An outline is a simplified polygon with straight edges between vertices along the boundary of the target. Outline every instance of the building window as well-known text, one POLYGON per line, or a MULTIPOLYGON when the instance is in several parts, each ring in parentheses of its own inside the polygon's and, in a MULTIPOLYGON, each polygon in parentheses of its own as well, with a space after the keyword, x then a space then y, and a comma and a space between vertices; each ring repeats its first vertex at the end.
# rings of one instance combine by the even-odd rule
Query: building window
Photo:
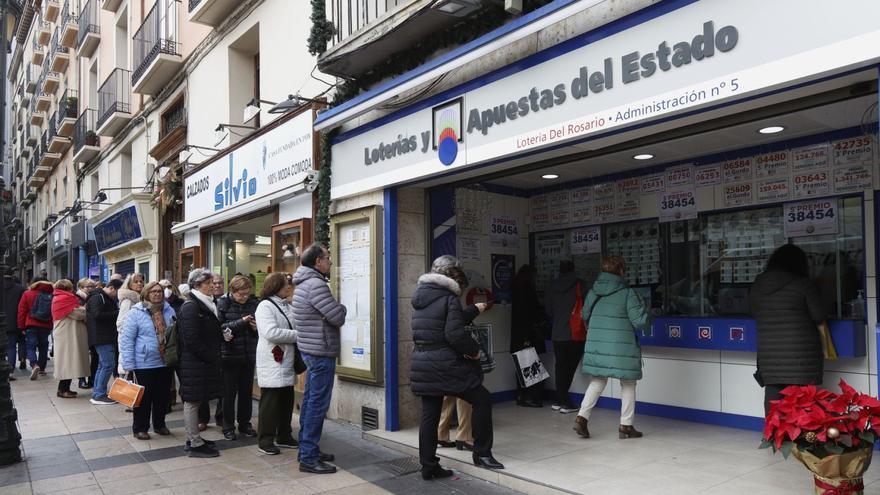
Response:
POLYGON ((186 125, 187 121, 187 116, 186 109, 183 98, 181 98, 170 107, 162 114, 161 121, 161 131, 160 140, 176 129, 186 125))

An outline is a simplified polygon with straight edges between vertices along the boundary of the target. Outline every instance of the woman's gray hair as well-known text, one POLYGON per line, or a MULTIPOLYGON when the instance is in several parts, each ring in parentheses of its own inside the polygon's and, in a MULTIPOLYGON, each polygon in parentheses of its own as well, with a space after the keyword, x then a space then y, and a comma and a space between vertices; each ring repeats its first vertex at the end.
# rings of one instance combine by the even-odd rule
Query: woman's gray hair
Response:
POLYGON ((191 289, 194 289, 205 282, 212 281, 215 274, 211 271, 205 268, 196 268, 190 272, 187 282, 191 289))
POLYGON ((456 271, 460 272, 463 271, 460 261, 456 257, 449 255, 442 255, 434 260, 431 267, 431 272, 447 276, 452 278, 456 271))

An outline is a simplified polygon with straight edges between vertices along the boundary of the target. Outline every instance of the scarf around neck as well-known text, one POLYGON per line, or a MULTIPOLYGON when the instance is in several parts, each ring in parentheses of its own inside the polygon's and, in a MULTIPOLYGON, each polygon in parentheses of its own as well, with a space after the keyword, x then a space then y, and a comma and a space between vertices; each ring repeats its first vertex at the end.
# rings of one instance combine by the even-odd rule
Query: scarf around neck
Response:
POLYGON ((214 315, 219 318, 217 308, 212 296, 209 296, 204 294, 198 290, 193 290, 191 293, 192 296, 196 298, 200 301, 211 310, 214 315))
POLYGON ((80 306, 79 300, 74 293, 59 289, 56 289, 53 294, 51 310, 53 321, 58 321, 63 319, 69 315, 73 310, 80 306))

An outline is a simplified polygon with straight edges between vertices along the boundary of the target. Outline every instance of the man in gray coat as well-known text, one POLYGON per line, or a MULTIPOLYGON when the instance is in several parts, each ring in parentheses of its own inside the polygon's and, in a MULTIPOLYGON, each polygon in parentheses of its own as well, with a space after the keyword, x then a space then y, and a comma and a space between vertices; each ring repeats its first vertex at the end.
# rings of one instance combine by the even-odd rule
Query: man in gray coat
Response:
POLYGON ((569 323, 572 311, 576 302, 577 287, 580 283, 581 298, 585 297, 589 287, 585 282, 576 276, 573 262, 569 260, 560 261, 559 271, 560 275, 548 288, 544 297, 546 310, 552 320, 552 338, 555 357, 555 373, 556 399, 551 406, 553 410, 557 410, 562 413, 576 412, 579 408, 570 401, 569 391, 574 375, 584 354, 584 341, 573 341, 569 323))
POLYGON ((332 454, 321 454, 318 446, 322 432, 323 422, 330 403, 335 374, 335 366, 340 348, 340 328, 344 325, 347 311, 345 307, 335 300, 331 294, 327 279, 332 264, 328 250, 316 243, 306 249, 302 256, 302 264, 293 277, 295 288, 293 299, 293 308, 298 347, 307 366, 307 379, 300 414, 299 455, 300 471, 319 474, 336 473, 336 467, 324 462, 333 460, 332 454))

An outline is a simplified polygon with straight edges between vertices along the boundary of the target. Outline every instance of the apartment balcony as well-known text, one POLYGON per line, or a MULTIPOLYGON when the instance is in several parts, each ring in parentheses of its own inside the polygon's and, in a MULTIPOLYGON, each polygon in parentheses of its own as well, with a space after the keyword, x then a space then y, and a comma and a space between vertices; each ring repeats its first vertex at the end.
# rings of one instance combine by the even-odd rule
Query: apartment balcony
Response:
POLYGON ((26 94, 28 93, 33 94, 36 89, 38 80, 37 69, 32 66, 28 66, 23 68, 24 72, 24 89, 26 94))
POLYGON ((78 32, 78 56, 83 57, 92 57, 100 42, 100 11, 98 7, 98 0, 87 0, 80 13, 78 32))
POLYGON ((55 153, 59 154, 59 161, 61 154, 62 156, 71 145, 73 141, 68 137, 62 136, 58 134, 58 116, 57 113, 52 115, 49 125, 48 134, 48 155, 55 153))
POLYGON ((181 68, 183 63, 183 59, 179 52, 177 12, 179 2, 175 0, 169 0, 166 5, 157 1, 144 19, 143 23, 134 36, 132 49, 133 57, 133 63, 132 86, 135 93, 150 95, 158 94, 181 68))
POLYGON ((131 120, 131 107, 130 103, 131 93, 131 72, 117 67, 102 85, 98 92, 97 135, 113 137, 131 120))
POLYGON ((36 146, 38 141, 38 135, 35 131, 33 125, 28 125, 25 129, 25 148, 30 147, 32 148, 36 146))
POLYGON ((88 163, 100 154, 100 139, 98 135, 95 131, 96 127, 97 111, 93 109, 86 109, 76 121, 73 137, 73 159, 74 163, 88 163))
POLYGON ((188 0, 189 7, 187 20, 193 22, 210 26, 217 26, 223 22, 241 2, 238 0, 188 0))
MULTIPOLYGON (((36 157, 30 161, 29 172, 26 184, 29 189, 37 189, 43 185, 50 174, 51 174, 52 168, 39 165, 38 157, 36 157)), ((34 193, 34 197, 29 199, 33 200, 37 198, 34 193)))
POLYGON ((101 0, 101 9, 104 10, 115 13, 119 7, 122 3, 122 0, 101 0))
POLYGON ((61 27, 60 44, 65 47, 74 49, 78 47, 79 35, 79 13, 75 11, 78 5, 72 4, 72 0, 67 0, 64 5, 61 16, 61 27))
POLYGON ((26 91, 25 91, 21 93, 21 101, 20 105, 22 109, 23 108, 29 105, 32 100, 31 95, 31 94, 26 91))
POLYGON ((46 52, 46 48, 42 45, 38 44, 35 38, 33 42, 33 47, 31 61, 32 65, 41 66, 43 63, 45 58, 46 52))
POLYGON ((62 96, 58 104, 58 110, 56 123, 58 135, 65 137, 72 136, 78 116, 79 107, 78 92, 71 89, 67 89, 62 96))
POLYGON ((50 65, 50 70, 60 73, 64 73, 66 71, 70 61, 70 52, 68 47, 63 45, 61 41, 62 31, 60 28, 56 28, 55 33, 51 41, 50 56, 51 60, 50 65))
POLYGON ((48 46, 51 39, 52 33, 51 26, 48 21, 43 20, 39 20, 35 23, 36 25, 36 34, 35 39, 38 45, 43 46, 48 46))
MULTIPOLYGON (((38 166, 37 169, 44 168, 48 168, 49 173, 61 160, 61 154, 57 152, 53 152, 49 151, 49 146, 48 131, 43 134, 41 141, 41 148, 42 152, 39 156, 38 166)), ((48 177, 48 173, 45 175, 48 177)))
POLYGON ((45 75, 43 79, 41 91, 46 94, 50 95, 54 95, 57 91, 60 86, 61 80, 61 74, 57 72, 48 71, 45 75))
POLYGON ((51 94, 45 92, 41 92, 36 98, 34 105, 34 110, 41 112, 47 112, 51 105, 51 94))
POLYGON ((30 116, 30 121, 31 125, 38 126, 42 126, 45 120, 46 116, 44 111, 38 111, 34 108, 30 116))
POLYGON ((56 22, 60 11, 60 4, 59 0, 43 0, 43 9, 42 11, 43 19, 49 22, 56 22))

